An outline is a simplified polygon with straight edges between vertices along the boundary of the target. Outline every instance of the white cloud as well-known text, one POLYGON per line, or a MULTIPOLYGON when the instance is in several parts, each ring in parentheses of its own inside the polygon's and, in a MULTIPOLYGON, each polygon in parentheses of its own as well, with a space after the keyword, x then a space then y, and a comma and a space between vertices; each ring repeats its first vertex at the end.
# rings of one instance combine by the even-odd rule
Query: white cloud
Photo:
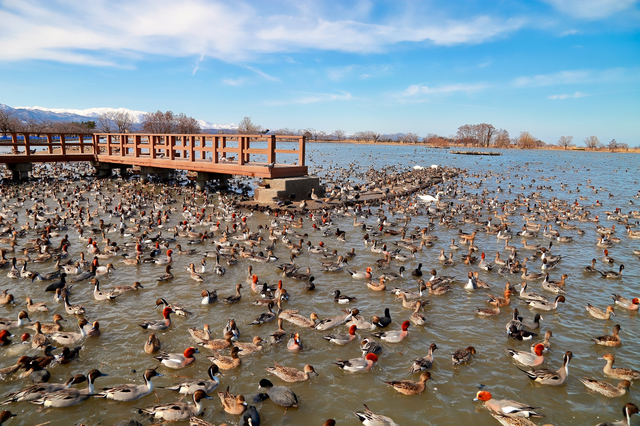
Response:
POLYGON ((637 4, 638 0, 543 0, 547 3, 564 13, 577 18, 592 20, 604 19, 614 14, 633 8, 637 4))
POLYGON ((3 27, 0 33, 0 61, 45 60, 101 66, 130 64, 143 55, 186 57, 199 54, 231 62, 241 62, 260 54, 277 54, 311 49, 363 53, 384 51, 400 43, 429 43, 437 45, 478 44, 500 37, 517 30, 525 24, 525 19, 505 19, 485 15, 448 20, 429 16, 413 16, 400 24, 392 19, 384 23, 364 22, 358 13, 366 2, 353 5, 339 18, 333 18, 330 12, 307 13, 299 3, 281 2, 277 13, 257 9, 262 5, 246 1, 198 0, 132 0, 128 1, 96 0, 82 2, 59 0, 4 0, 0 17, 3 27))
POLYGON ((455 93, 456 92, 465 92, 469 93, 483 90, 489 87, 487 84, 482 83, 468 84, 459 83, 457 84, 444 85, 432 87, 422 84, 415 84, 410 86, 398 95, 397 97, 406 98, 422 95, 455 93))
POLYGON ((268 74, 256 68, 250 66, 246 66, 246 68, 250 70, 264 78, 270 81, 276 82, 280 82, 280 79, 279 79, 268 74))
POLYGON ((575 92, 574 94, 567 94, 551 95, 547 97, 550 99, 560 99, 560 100, 572 98, 580 98, 588 96, 587 94, 579 92, 575 92))
POLYGON ((241 78, 233 79, 229 78, 227 79, 223 79, 223 83, 233 86, 240 86, 246 83, 246 79, 245 78, 241 78))
POLYGON ((565 70, 554 73, 531 76, 526 76, 515 78, 511 83, 517 87, 539 87, 557 85, 588 83, 611 82, 620 82, 638 79, 638 69, 613 68, 605 70, 565 70))
POLYGON ((297 104, 302 105, 325 102, 348 101, 352 99, 352 95, 350 93, 342 91, 344 92, 338 94, 328 93, 301 93, 299 97, 290 100, 276 101, 271 101, 265 102, 265 104, 275 106, 292 105, 297 104))

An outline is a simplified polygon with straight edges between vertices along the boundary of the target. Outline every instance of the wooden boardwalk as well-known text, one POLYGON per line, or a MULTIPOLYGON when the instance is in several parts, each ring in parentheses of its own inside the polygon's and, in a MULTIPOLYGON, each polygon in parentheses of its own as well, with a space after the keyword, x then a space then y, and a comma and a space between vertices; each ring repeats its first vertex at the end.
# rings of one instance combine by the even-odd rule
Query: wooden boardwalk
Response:
POLYGON ((225 175, 240 175, 267 178, 305 177, 309 172, 305 162, 305 138, 301 136, 271 135, 252 135, 190 134, 186 135, 130 133, 115 134, 99 133, 79 135, 46 133, 47 134, 11 133, 12 141, 0 142, 0 147, 9 147, 11 152, 0 155, 0 162, 9 165, 24 163, 93 161, 100 165, 122 165, 146 167, 155 169, 182 170, 225 175))

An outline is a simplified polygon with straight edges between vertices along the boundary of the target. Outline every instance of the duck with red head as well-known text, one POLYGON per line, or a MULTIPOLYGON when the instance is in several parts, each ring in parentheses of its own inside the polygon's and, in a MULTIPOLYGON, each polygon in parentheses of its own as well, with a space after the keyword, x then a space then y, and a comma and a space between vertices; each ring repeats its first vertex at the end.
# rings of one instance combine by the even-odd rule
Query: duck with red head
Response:
POLYGON ((534 410, 540 407, 534 407, 512 400, 497 400, 493 399, 491 393, 486 391, 479 391, 473 401, 483 401, 486 408, 498 414, 510 417, 523 417, 527 418, 532 417, 542 417, 544 416, 534 411, 534 410))
POLYGON ((153 358, 159 361, 164 365, 169 368, 176 369, 180 369, 192 364, 195 360, 194 354, 199 352, 198 350, 192 347, 188 347, 183 353, 163 353, 153 358))
POLYGON ((404 338, 408 336, 408 329, 410 325, 410 321, 403 321, 401 330, 390 331, 386 332, 378 333, 373 333, 373 336, 378 337, 385 341, 389 343, 397 343, 401 342, 404 338))
POLYGON ((372 353, 368 353, 365 358, 354 358, 347 360, 339 360, 334 363, 344 370, 354 372, 360 372, 369 371, 378 360, 378 356, 372 353))
POLYGON ((171 324, 170 314, 174 312, 171 307, 166 306, 163 310, 163 314, 164 318, 163 320, 152 320, 146 321, 138 325, 140 325, 144 329, 163 331, 169 328, 171 324))

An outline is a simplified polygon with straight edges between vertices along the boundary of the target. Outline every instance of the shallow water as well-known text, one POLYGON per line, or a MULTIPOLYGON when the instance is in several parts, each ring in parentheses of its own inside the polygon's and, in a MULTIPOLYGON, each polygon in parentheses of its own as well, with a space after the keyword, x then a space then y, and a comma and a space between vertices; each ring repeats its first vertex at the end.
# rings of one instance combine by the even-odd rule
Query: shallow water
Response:
MULTIPOLYGON (((616 227, 620 242, 609 250, 617 262, 608 270, 625 264, 622 280, 607 280, 582 272, 592 257, 600 259, 604 254, 596 245, 596 223, 571 221, 586 233, 561 230, 561 234, 575 237, 573 243, 554 243, 553 253, 563 255, 563 261, 550 274, 554 280, 568 273, 566 302, 554 313, 544 313, 540 338, 549 329, 554 334, 545 365, 559 369, 564 351, 573 351, 568 382, 560 387, 533 385, 508 357, 503 348, 529 349, 530 344, 508 339, 503 329, 516 306, 525 318, 535 314, 516 298, 497 318, 481 319, 474 314, 475 307, 486 307, 486 291, 467 292, 462 288, 468 271, 478 269, 461 263, 465 245, 454 256, 455 266, 446 268, 436 259, 442 247, 448 255, 450 242, 459 230, 437 225, 432 233, 439 238, 434 247, 418 252, 411 262, 393 264, 411 270, 421 262, 425 271, 436 268, 441 275, 454 275, 460 280, 446 296, 432 297, 424 313, 428 319, 427 327, 411 326, 409 338, 398 344, 385 344, 379 363, 369 373, 345 373, 331 362, 360 356, 357 341, 338 347, 322 339, 322 335, 347 332, 345 326, 326 332, 301 329, 285 321, 284 330, 300 333, 305 350, 291 354, 284 345, 273 347, 267 344, 261 353, 243 358, 242 368, 220 373, 220 391, 229 385, 232 393, 243 393, 248 401, 256 394, 260 378, 268 378, 276 385, 286 384, 263 371, 275 362, 301 369, 311 363, 320 375, 307 382, 288 384, 300 398, 300 408, 286 411, 269 401, 257 405, 264 425, 289 424, 320 424, 332 417, 340 424, 359 424, 352 412, 361 410, 364 402, 375 412, 389 416, 401 425, 415 424, 450 425, 462 424, 493 425, 498 423, 473 398, 481 384, 498 399, 508 398, 538 406, 547 418, 537 424, 586 425, 621 418, 621 407, 627 402, 637 402, 635 386, 626 397, 609 399, 587 392, 577 377, 590 376, 617 384, 602 373, 603 360, 597 359, 607 352, 615 353, 617 366, 640 368, 637 314, 616 308, 617 315, 610 321, 595 320, 584 311, 586 303, 601 307, 612 304, 611 292, 634 298, 640 296, 638 257, 631 252, 640 248, 640 240, 629 239, 620 223, 616 227), (431 381, 423 395, 403 396, 384 384, 385 380, 418 379, 407 371, 414 358, 426 355, 430 343, 437 343, 431 381), (590 338, 610 332, 614 324, 621 324, 622 347, 612 349, 594 345, 590 338), (469 364, 451 367, 451 352, 472 345, 479 352, 469 364)), ((133 267, 114 260, 116 271, 100 280, 102 290, 140 280, 145 289, 119 297, 115 302, 95 302, 89 283, 73 285, 71 302, 85 305, 88 319, 101 321, 102 337, 85 340, 79 361, 50 368, 55 383, 97 367, 110 376, 97 379, 96 388, 134 382, 140 384, 143 370, 159 364, 141 349, 149 333, 136 325, 142 320, 162 318, 153 308, 158 297, 187 305, 194 315, 186 319, 172 314, 173 324, 167 332, 157 332, 165 352, 181 352, 193 343, 186 329, 209 323, 215 338, 220 338, 227 318, 236 318, 245 342, 256 334, 266 339, 278 326, 274 323, 258 326, 245 325, 267 309, 250 305, 255 297, 246 287, 239 305, 199 305, 201 289, 217 289, 220 298, 233 294, 236 282, 244 282, 249 263, 260 279, 275 285, 280 278, 274 265, 288 260, 288 249, 279 243, 274 251, 280 262, 263 264, 242 260, 221 278, 211 271, 215 260, 208 258, 204 284, 194 282, 183 268, 193 261, 198 266, 203 253, 213 246, 195 246, 200 253, 192 256, 174 254, 174 281, 157 285, 156 278, 164 272, 164 266, 149 264, 133 267)), ((613 225, 604 212, 620 207, 625 213, 635 208, 640 167, 637 155, 550 151, 505 151, 502 157, 449 155, 447 151, 412 147, 329 144, 308 144, 308 163, 318 175, 329 177, 335 168, 347 168, 354 162, 353 181, 359 181, 358 173, 370 167, 407 169, 416 164, 429 167, 432 163, 466 169, 471 176, 462 189, 472 194, 503 189, 487 196, 511 201, 519 194, 540 193, 540 202, 555 198, 572 203, 581 195, 580 205, 590 206, 599 199, 603 206, 589 208, 604 227, 613 225)), ((394 322, 388 329, 397 330, 410 315, 390 292, 374 292, 346 272, 332 273, 321 272, 318 256, 304 251, 295 263, 311 269, 318 289, 312 293, 303 293, 300 282, 285 277, 282 282, 292 296, 284 308, 298 309, 305 315, 315 312, 322 318, 335 315, 345 306, 334 303, 331 294, 336 288, 359 299, 349 306, 357 307, 367 319, 389 307, 394 322)), ((133 409, 155 404, 156 396, 150 395, 132 403, 119 403, 96 398, 71 408, 39 411, 37 406, 23 402, 6 407, 18 415, 9 425, 111 424, 120 419, 134 418, 146 423, 133 409)), ((357 256, 349 261, 349 269, 362 270, 373 263, 382 256, 362 246, 363 231, 352 226, 352 217, 333 217, 334 226, 347 230, 346 244, 312 230, 306 218, 304 231, 314 246, 322 240, 329 249, 344 253, 355 247, 357 256)), ((31 314, 31 319, 49 322, 55 312, 69 319, 65 329, 76 332, 74 323, 44 290, 44 283, 7 279, 5 269, 0 274, 0 286, 15 295, 16 307, 0 306, 0 316, 16 317, 28 294, 37 302, 48 301, 49 314, 31 314)), ((153 379, 161 403, 178 400, 178 394, 158 388, 185 377, 206 378, 209 351, 203 347, 194 364, 182 370, 158 369, 166 376, 153 379)), ((237 424, 238 418, 224 413, 216 394, 201 417, 213 423, 237 424)), ((491 261, 497 250, 506 259, 503 241, 479 231, 475 242, 491 261)), ((506 281, 519 285, 519 276, 501 276, 494 272, 480 271, 480 278, 489 283, 493 294, 501 294, 506 281)), ((22 331, 15 329, 14 345, 0 349, 0 366, 10 365, 24 347, 16 344, 22 331)), ((70 255, 77 259, 87 242, 78 240, 76 231, 69 227, 70 255)), ((247 220, 252 231, 269 224, 274 217, 256 212, 247 220)), ((28 383, 13 376, 0 384, 2 394, 24 388, 28 383)), ((177 198, 168 226, 175 226, 180 220, 184 193, 177 198)), ((386 284, 415 290, 416 280, 405 273, 405 278, 386 284)), ((83 192, 94 212, 104 190, 83 192)), ((430 219, 423 215, 411 217, 409 228, 426 226, 430 219)), ((521 209, 509 218, 515 233, 523 224, 521 209)), ((30 264, 28 269, 43 272, 52 271, 52 262, 30 264)), ((34 201, 27 200, 20 209, 19 224, 26 223, 25 209, 33 207, 34 201)), ((549 240, 541 236, 526 242, 547 245, 549 240)), ((371 226, 378 224, 376 216, 361 219, 371 226)), ((540 272, 538 260, 529 263, 531 272, 540 272)), ((477 226, 467 223, 461 230, 471 233, 477 226)), ((528 291, 544 292, 536 281, 528 291)), ((31 230, 19 247, 38 234, 31 230)), ((119 223, 100 212, 106 223, 119 223)), ((132 240, 112 235, 121 244, 132 240)), ((400 237, 381 236, 388 243, 400 237)), ((509 242, 521 248, 520 237, 509 242)), ((184 248, 189 238, 178 238, 184 248)), ((51 238, 54 247, 62 237, 51 238)), ((17 200, 5 199, 7 207, 17 200)), ((118 204, 117 195, 109 209, 118 204)), ((56 207, 50 198, 45 204, 56 207)), ((520 259, 531 252, 521 251, 520 259)), ((360 337, 371 333, 359 330, 360 337)))

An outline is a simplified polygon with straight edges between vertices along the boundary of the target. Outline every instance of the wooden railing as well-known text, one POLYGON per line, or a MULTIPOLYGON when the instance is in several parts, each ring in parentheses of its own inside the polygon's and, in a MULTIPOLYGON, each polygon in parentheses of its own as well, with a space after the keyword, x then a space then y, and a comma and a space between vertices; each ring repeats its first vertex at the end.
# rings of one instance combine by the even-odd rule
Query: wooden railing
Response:
POLYGON ((11 153, 19 155, 59 154, 64 155, 70 153, 91 154, 95 153, 94 147, 93 134, 37 133, 11 133, 11 142, 5 142, 0 139, 0 147, 11 147, 11 153), (47 150, 40 150, 43 146, 47 150))

